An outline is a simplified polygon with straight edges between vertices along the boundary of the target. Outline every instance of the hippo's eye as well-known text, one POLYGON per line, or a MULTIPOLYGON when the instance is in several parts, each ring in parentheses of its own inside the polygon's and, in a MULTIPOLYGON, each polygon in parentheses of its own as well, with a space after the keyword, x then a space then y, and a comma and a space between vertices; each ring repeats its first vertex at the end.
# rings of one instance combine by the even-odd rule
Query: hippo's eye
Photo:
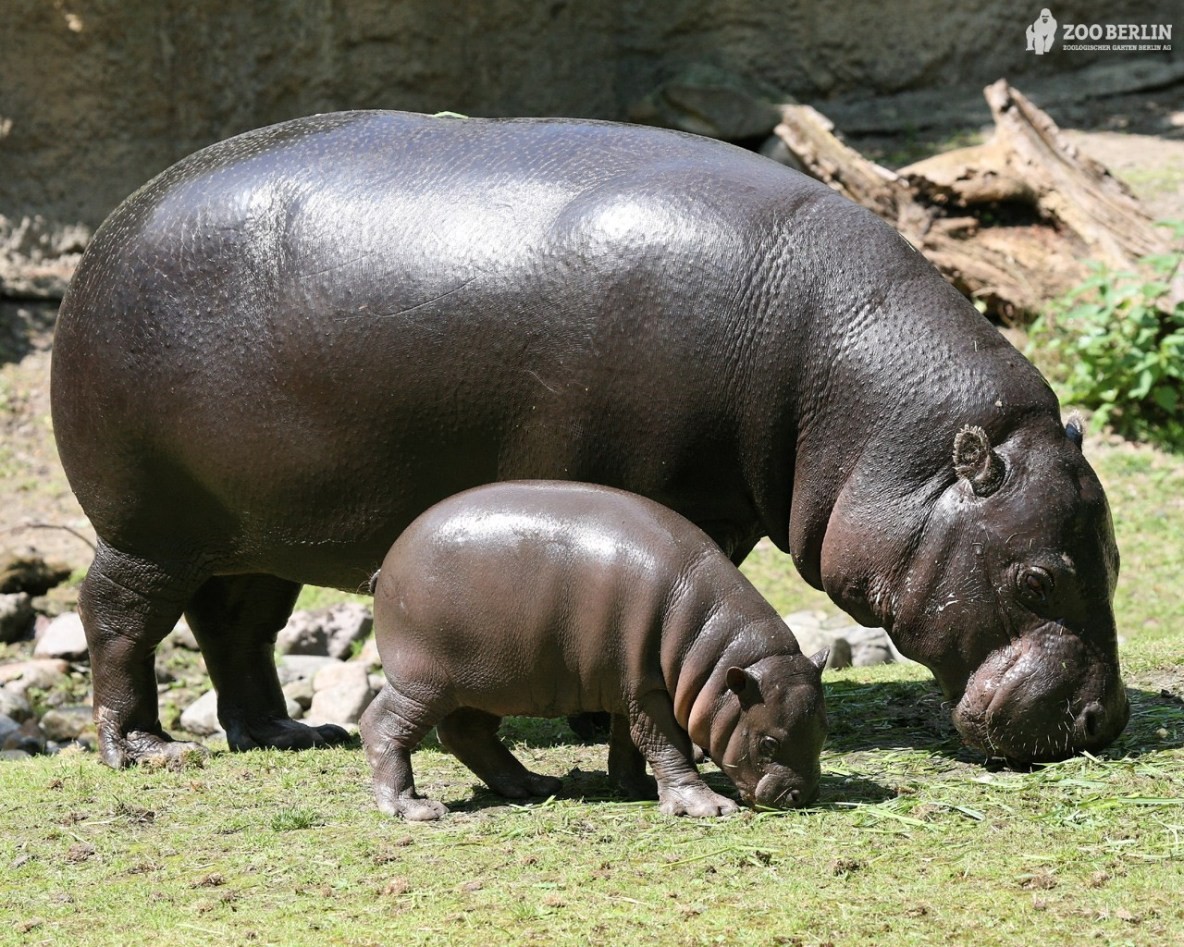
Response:
POLYGON ((762 736, 759 742, 759 750, 762 757, 769 759, 775 757, 780 748, 780 742, 772 736, 762 736))
POLYGON ((1051 595, 1055 583, 1052 574, 1043 568, 1035 567, 1027 567, 1020 570, 1017 577, 1018 590, 1022 598, 1029 603, 1040 604, 1046 603, 1051 595))

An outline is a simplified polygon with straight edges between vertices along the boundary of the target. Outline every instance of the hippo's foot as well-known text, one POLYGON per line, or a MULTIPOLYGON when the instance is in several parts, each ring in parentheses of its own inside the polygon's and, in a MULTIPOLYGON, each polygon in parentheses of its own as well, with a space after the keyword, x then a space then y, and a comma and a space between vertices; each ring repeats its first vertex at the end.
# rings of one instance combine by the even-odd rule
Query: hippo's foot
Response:
POLYGON ((416 795, 407 795, 395 796, 378 793, 378 807, 384 814, 400 817, 408 821, 422 822, 439 820, 448 813, 447 807, 436 801, 416 795))
POLYGON ((716 793, 704 784, 659 788, 659 808, 662 813, 668 815, 698 817, 712 817, 727 816, 739 812, 739 806, 734 800, 716 793))
POLYGON ((644 773, 631 774, 627 777, 617 778, 617 785, 626 798, 632 800, 657 800, 659 796, 657 781, 652 777, 644 773))
POLYGON ((285 718, 259 721, 227 728, 227 739, 230 750, 239 751, 261 748, 272 748, 290 750, 298 750, 347 744, 351 739, 350 734, 341 727, 331 724, 312 726, 285 718))
POLYGON ((520 772, 502 776, 484 777, 491 790, 505 798, 522 799, 536 797, 549 797, 558 792, 562 786, 562 781, 555 777, 534 773, 524 769, 520 772))
POLYGON ((116 769, 138 764, 149 766, 165 766, 172 769, 182 768, 188 763, 204 760, 210 752, 199 743, 174 740, 163 732, 131 731, 125 737, 114 734, 101 727, 99 731, 99 755, 103 763, 116 769))

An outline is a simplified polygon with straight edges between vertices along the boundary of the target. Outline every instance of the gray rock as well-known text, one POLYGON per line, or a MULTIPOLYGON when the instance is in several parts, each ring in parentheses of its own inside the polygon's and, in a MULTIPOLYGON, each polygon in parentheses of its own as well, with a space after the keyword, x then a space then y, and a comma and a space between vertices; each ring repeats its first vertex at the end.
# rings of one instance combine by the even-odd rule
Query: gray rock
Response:
POLYGON ((368 690, 368 671, 364 666, 356 662, 346 662, 336 661, 325 665, 315 673, 312 681, 314 694, 319 691, 342 686, 365 686, 368 690))
POLYGON ((870 666, 907 660, 895 648, 884 630, 853 625, 845 615, 829 615, 820 611, 803 611, 784 616, 804 653, 811 654, 825 647, 832 650, 826 667, 870 666))
POLYGON ((331 723, 343 726, 355 725, 375 694, 370 687, 369 677, 365 666, 355 662, 342 662, 335 665, 327 666, 317 673, 314 683, 314 696, 305 720, 317 723, 331 723))
POLYGON ((19 731, 20 726, 19 722, 10 717, 5 714, 0 714, 0 745, 13 733, 19 731))
POLYGON ((6 685, 0 687, 0 715, 10 718, 19 722, 29 719, 33 712, 23 690, 19 691, 6 685))
POLYGON ((286 685, 292 682, 304 679, 311 680, 324 667, 331 664, 339 663, 335 659, 325 656, 301 655, 293 655, 289 654, 282 657, 277 663, 277 670, 281 685, 286 685))
POLYGON ((31 758, 32 755, 22 750, 11 750, 5 749, 0 751, 0 762, 15 762, 27 760, 31 758))
POLYGON ((167 640, 175 646, 191 651, 200 651, 199 645, 192 631, 183 617, 177 624, 169 635, 167 640))
POLYGON ((372 634, 364 642, 360 651, 354 659, 364 664, 368 669, 372 671, 381 669, 381 661, 375 639, 372 634))
POLYGON ((56 586, 69 577, 72 571, 70 567, 62 564, 49 564, 40 556, 33 554, 20 554, 6 551, 0 553, 0 593, 24 592, 33 597, 44 595, 51 588, 56 586))
MULTIPOLYGON (((0 666, 0 683, 6 691, 23 697, 29 688, 49 690, 64 682, 67 676, 69 666, 65 660, 48 658, 16 662, 0 666)), ((14 717, 17 716, 0 705, 0 711, 14 717)))
POLYGON ((181 727, 188 732, 199 735, 206 736, 222 733, 221 726, 217 718, 217 696, 215 690, 209 690, 189 706, 182 714, 180 719, 181 727))
POLYGON ((90 705, 78 705, 51 709, 42 716, 40 724, 48 740, 60 742, 75 740, 93 726, 93 711, 90 705))
POLYGON ((8 735, 0 746, 5 750, 20 750, 32 755, 37 755, 45 753, 47 740, 44 733, 36 720, 30 718, 22 723, 18 729, 8 735))
POLYGON ((686 67, 677 75, 666 81, 630 109, 630 120, 649 124, 659 125, 727 141, 739 141, 769 134, 782 118, 777 102, 790 101, 790 97, 760 83, 707 63, 696 63, 686 67))
POLYGON ((312 655, 328 656, 341 660, 349 658, 354 644, 366 638, 372 629, 373 621, 370 609, 358 603, 340 603, 323 609, 295 612, 277 638, 276 650, 283 654, 312 655))
POLYGON ((871 666, 896 662, 900 658, 883 629, 853 626, 845 629, 844 634, 852 647, 852 662, 854 666, 871 666))
POLYGON ((282 691, 288 703, 295 703, 303 712, 310 707, 313 696, 313 686, 311 676, 295 680, 283 685, 282 691))
POLYGON ((58 658, 69 661, 77 661, 86 659, 88 655, 87 643, 80 616, 75 612, 67 612, 52 620, 39 637, 34 650, 34 656, 38 658, 58 658))
POLYGON ((27 639, 33 627, 35 615, 28 592, 19 591, 10 593, 0 594, 0 643, 9 643, 27 639))

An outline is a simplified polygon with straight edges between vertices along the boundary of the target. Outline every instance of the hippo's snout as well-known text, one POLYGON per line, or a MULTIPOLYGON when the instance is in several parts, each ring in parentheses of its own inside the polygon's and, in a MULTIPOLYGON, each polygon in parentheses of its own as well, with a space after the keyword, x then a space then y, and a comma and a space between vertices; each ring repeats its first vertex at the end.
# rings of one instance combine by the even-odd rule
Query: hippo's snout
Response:
POLYGON ((1059 760, 1078 752, 1099 750, 1113 742, 1125 727, 1131 714, 1127 695, 1119 677, 1117 659, 1101 658, 1080 639, 1053 622, 1045 629, 991 655, 974 674, 953 712, 953 721, 967 745, 1020 766, 1059 760))
POLYGON ((784 809, 802 807, 811 804, 818 796, 818 777, 806 781, 795 774, 768 773, 761 778, 750 798, 744 800, 750 804, 773 808, 784 809))

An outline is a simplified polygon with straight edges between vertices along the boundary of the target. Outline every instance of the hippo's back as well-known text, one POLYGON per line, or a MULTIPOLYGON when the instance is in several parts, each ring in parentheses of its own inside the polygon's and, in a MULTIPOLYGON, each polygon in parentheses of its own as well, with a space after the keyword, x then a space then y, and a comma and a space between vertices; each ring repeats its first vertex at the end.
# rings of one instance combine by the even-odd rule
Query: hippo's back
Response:
POLYGON ((260 571, 318 584, 358 587, 402 528, 435 501, 475 484, 510 478, 570 478, 613 484, 658 498, 696 519, 748 537, 762 532, 736 457, 735 374, 720 358, 736 355, 762 227, 806 201, 831 199, 825 188, 730 146, 659 130, 564 120, 475 120, 361 111, 314 117, 252 132, 207 148, 161 174, 121 205, 96 234, 61 310, 53 364, 53 415, 60 453, 72 486, 104 541, 149 558, 197 555, 210 572, 260 571))

